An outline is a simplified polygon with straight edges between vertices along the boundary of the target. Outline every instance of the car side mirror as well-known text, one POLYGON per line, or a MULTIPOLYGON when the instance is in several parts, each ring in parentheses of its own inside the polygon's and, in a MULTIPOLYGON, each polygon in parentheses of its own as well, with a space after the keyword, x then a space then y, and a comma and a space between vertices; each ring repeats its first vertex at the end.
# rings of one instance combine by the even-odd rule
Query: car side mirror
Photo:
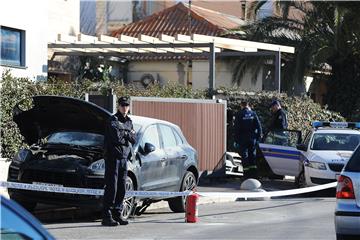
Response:
POLYGON ((144 153, 147 154, 151 153, 151 152, 155 151, 156 147, 152 144, 150 143, 145 143, 144 149, 144 153))
POLYGON ((297 144, 296 147, 297 149, 303 151, 307 151, 307 145, 303 144, 297 144))

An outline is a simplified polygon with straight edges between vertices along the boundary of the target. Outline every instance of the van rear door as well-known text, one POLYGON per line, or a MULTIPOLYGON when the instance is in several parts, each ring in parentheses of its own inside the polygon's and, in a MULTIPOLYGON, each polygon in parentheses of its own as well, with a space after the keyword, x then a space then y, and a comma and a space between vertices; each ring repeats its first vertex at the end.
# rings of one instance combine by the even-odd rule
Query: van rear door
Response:
POLYGON ((286 130, 282 131, 271 131, 264 137, 263 142, 259 144, 265 159, 273 172, 278 175, 298 176, 301 170, 302 164, 300 160, 300 151, 296 149, 296 144, 301 143, 301 132, 297 130, 286 130))

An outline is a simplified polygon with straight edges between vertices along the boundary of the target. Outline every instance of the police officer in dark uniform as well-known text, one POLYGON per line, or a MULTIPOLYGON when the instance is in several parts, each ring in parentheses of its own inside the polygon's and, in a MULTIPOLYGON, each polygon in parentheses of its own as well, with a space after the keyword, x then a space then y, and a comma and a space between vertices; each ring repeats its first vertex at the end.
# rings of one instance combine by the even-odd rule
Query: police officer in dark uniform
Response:
POLYGON ((281 107, 280 102, 277 100, 275 100, 271 103, 270 108, 272 113, 272 117, 270 122, 269 129, 270 131, 279 130, 283 130, 288 128, 288 126, 287 117, 285 112, 281 107))
POLYGON ((235 144, 238 150, 239 150, 239 154, 242 158, 244 173, 244 178, 257 178, 256 153, 256 144, 260 139, 262 135, 262 129, 261 124, 258 117, 256 113, 249 108, 248 102, 242 100, 241 105, 241 110, 236 114, 235 119, 235 144))
POLYGON ((268 130, 272 132, 274 135, 274 144, 279 145, 287 145, 288 139, 288 133, 283 130, 288 129, 288 125, 287 118, 285 111, 281 108, 280 102, 277 100, 275 100, 271 103, 270 108, 272 113, 272 117, 270 121, 270 126, 269 124, 268 130))
POLYGON ((121 218, 121 214, 123 206, 123 202, 125 194, 125 188, 127 173, 127 161, 131 158, 132 152, 132 146, 135 142, 135 133, 132 122, 128 115, 129 109, 129 98, 125 97, 120 97, 118 100, 118 110, 107 122, 105 133, 105 186, 103 202, 103 216, 102 225, 106 226, 127 225, 129 222, 121 218))

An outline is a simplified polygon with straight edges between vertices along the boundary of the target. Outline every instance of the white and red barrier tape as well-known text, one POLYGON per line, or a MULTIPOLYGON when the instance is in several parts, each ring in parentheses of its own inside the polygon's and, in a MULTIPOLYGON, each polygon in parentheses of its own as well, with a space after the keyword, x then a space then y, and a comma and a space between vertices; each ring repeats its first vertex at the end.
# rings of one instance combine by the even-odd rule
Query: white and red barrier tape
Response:
MULTIPOLYGON (((195 192, 202 197, 220 197, 227 198, 225 197, 244 198, 255 198, 274 197, 295 195, 300 194, 318 191, 330 188, 336 187, 337 181, 332 183, 326 184, 304 188, 297 189, 276 191, 266 192, 195 192)), ((27 183, 11 182, 0 181, 0 187, 35 191, 51 192, 71 194, 93 195, 102 196, 105 190, 101 189, 77 188, 71 187, 65 187, 57 185, 51 184, 45 184, 35 183, 31 184, 27 183)), ((132 196, 140 198, 158 197, 167 198, 191 195, 192 191, 177 192, 155 191, 127 191, 126 194, 127 197, 132 197, 132 196)))

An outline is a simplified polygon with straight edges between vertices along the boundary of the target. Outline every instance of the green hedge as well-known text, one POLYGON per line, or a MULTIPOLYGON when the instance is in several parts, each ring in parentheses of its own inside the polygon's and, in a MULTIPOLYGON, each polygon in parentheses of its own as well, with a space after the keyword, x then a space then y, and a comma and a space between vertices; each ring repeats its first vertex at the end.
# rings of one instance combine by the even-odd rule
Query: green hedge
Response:
MULTIPOLYGON (((12 120, 12 109, 18 101, 37 95, 57 95, 74 97, 84 99, 84 94, 95 90, 105 92, 104 90, 111 88, 117 96, 127 95, 130 96, 141 96, 175 98, 190 98, 203 99, 208 98, 208 94, 207 90, 201 91, 195 91, 188 87, 172 84, 162 87, 155 85, 145 90, 141 90, 123 86, 119 83, 110 82, 96 83, 89 81, 85 81, 78 84, 72 83, 65 83, 60 81, 52 80, 38 82, 34 82, 26 78, 17 78, 12 76, 10 72, 7 71, 2 74, 1 81, 1 100, 0 104, 1 114, 1 157, 11 158, 21 146, 25 146, 20 135, 15 123, 12 120)), ((268 106, 273 99, 279 99, 282 103, 284 109, 288 112, 289 124, 289 128, 304 130, 309 129, 311 121, 316 120, 326 120, 331 119, 343 121, 344 120, 339 114, 323 109, 309 98, 288 97, 284 94, 278 94, 270 92, 262 92, 254 94, 249 94, 243 93, 238 89, 219 89, 215 92, 216 98, 228 99, 228 131, 232 133, 231 117, 239 108, 241 99, 247 99, 258 114, 264 127, 270 118, 270 112, 268 106)), ((228 134, 229 146, 231 146, 231 135, 228 134)), ((30 104, 25 102, 24 104, 30 104)))

